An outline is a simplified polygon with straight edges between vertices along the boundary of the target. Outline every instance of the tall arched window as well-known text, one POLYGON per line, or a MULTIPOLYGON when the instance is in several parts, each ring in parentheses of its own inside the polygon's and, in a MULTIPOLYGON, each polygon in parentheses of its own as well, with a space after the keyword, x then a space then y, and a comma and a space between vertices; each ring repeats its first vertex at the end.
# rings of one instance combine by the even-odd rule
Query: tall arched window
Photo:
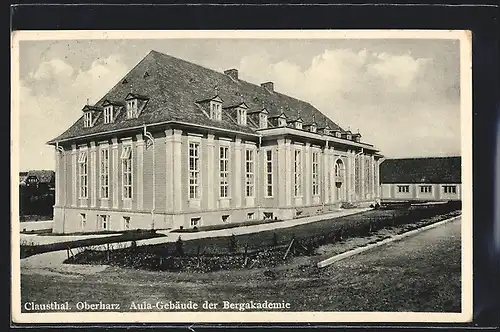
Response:
POLYGON ((335 176, 337 177, 342 176, 343 171, 344 167, 343 163, 341 159, 337 159, 334 168, 335 166, 335 176))

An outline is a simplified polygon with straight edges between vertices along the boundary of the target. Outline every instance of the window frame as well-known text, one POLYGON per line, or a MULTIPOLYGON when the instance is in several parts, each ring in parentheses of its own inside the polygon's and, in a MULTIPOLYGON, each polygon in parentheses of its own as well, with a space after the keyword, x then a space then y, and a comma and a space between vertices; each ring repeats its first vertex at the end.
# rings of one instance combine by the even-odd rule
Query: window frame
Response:
POLYGON ((104 230, 108 230, 109 228, 109 226, 110 216, 105 214, 99 214, 99 219, 100 223, 99 225, 99 229, 104 230))
POLYGON ((127 112, 127 119, 133 119, 138 117, 138 99, 135 98, 127 100, 126 110, 127 112))
POLYGON ((201 226, 201 222, 202 218, 200 217, 194 217, 190 218, 190 227, 197 227, 201 226), (193 222, 193 221, 195 221, 194 225, 193 222))
POLYGON ((132 145, 131 141, 126 143, 122 144, 122 152, 120 157, 121 161, 122 188, 122 200, 132 200, 133 196, 133 158, 132 145))
POLYGON ((99 188, 100 186, 99 195, 99 199, 104 200, 109 199, 109 173, 110 175, 109 161, 110 159, 109 146, 101 146, 99 154, 99 188), (104 154, 107 158, 102 158, 104 154), (104 161, 106 162, 104 166, 104 161), (105 195, 102 194, 105 193, 105 195))
POLYGON ((457 194, 457 185, 443 185, 443 193, 446 194, 457 194))
POLYGON ((219 198, 229 198, 229 180, 230 160, 229 156, 230 156, 229 146, 225 145, 220 145, 219 148, 219 198))
POLYGON ((85 150, 81 150, 79 153, 78 164, 78 168, 79 190, 79 198, 82 199, 88 199, 88 194, 89 194, 88 190, 89 185, 88 180, 88 152, 85 148, 85 150))
POLYGON ((301 197, 303 196, 302 189, 302 176, 303 172, 302 167, 303 167, 302 158, 302 149, 296 148, 294 150, 294 167, 293 171, 294 179, 294 197, 301 197))
POLYGON ((265 196, 266 198, 270 198, 274 196, 274 174, 273 169, 274 165, 273 156, 273 149, 264 150, 266 151, 266 192, 265 196))
POLYGON ((114 114, 113 113, 114 107, 111 105, 104 107, 104 124, 108 124, 113 123, 113 118, 114 114))
POLYGON ((311 171, 312 175, 312 196, 319 196, 320 194, 319 179, 319 152, 317 151, 312 151, 311 161, 312 163, 311 171))
POLYGON ((222 106, 220 102, 212 101, 210 101, 210 118, 214 120, 221 121, 222 119, 222 106))
POLYGON ((259 127, 260 129, 264 129, 268 128, 268 117, 266 113, 262 112, 259 115, 259 127))
POLYGON ((88 128, 92 127, 93 118, 92 113, 91 111, 86 111, 84 114, 84 128, 88 128))
POLYGON ((251 148, 246 148, 245 151, 245 197, 255 197, 255 149, 251 148))
POLYGON ((129 216, 122 216, 123 228, 124 230, 128 230, 130 229, 130 225, 131 217, 129 216))
POLYGON ((239 107, 237 109, 237 113, 238 123, 241 125, 246 126, 247 124, 247 113, 245 108, 239 107))
POLYGON ((85 229, 86 228, 87 220, 87 214, 85 213, 81 213, 79 214, 80 216, 80 223, 81 229, 85 229))
POLYGON ((188 142, 188 181, 189 185, 188 190, 188 194, 189 200, 201 200, 201 192, 200 188, 201 176, 200 163, 201 156, 200 152, 201 142, 192 140, 188 142), (195 151, 196 155, 191 155, 191 151, 195 151), (191 167, 193 164, 193 170, 191 167))
POLYGON ((409 189, 410 186, 408 185, 397 185, 398 193, 408 193, 410 192, 409 189))
POLYGON ((432 192, 432 188, 433 186, 431 185, 420 185, 420 193, 431 194, 432 194, 433 190, 432 192))

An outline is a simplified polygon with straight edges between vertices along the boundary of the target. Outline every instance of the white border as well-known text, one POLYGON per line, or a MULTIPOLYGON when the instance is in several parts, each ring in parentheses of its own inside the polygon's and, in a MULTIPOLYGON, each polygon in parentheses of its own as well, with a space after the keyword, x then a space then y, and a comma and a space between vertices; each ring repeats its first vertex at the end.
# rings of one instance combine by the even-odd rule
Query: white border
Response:
POLYGON ((461 63, 461 92, 462 182, 463 193, 462 226, 462 313, 368 312, 182 312, 164 312, 90 313, 86 312, 70 313, 21 313, 20 280, 19 221, 18 201, 13 199, 11 207, 13 219, 11 223, 12 305, 12 321, 16 323, 142 323, 183 323, 196 322, 200 323, 223 322, 271 322, 275 323, 296 322, 467 322, 472 319, 472 62, 471 35, 470 31, 447 30, 289 30, 283 31, 275 30, 173 31, 82 31, 19 31, 11 33, 12 69, 11 83, 12 113, 11 128, 11 180, 11 189, 12 197, 19 197, 17 182, 19 166, 19 88, 19 41, 94 39, 235 39, 328 39, 455 39, 460 41, 461 63))

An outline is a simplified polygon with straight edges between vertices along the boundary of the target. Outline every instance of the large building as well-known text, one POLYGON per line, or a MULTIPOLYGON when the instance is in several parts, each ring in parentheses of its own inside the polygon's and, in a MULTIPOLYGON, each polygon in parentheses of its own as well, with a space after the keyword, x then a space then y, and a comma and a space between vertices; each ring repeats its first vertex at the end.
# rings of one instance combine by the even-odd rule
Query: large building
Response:
POLYGON ((62 134, 48 143, 56 147, 56 202, 54 208, 54 231, 61 233, 103 230, 183 228, 258 219, 285 219, 328 212, 339 208, 341 202, 370 203, 378 198, 380 156, 375 146, 362 142, 360 134, 345 130, 308 103, 277 92, 272 81, 257 85, 241 80, 235 68, 220 73, 152 50, 96 104, 83 106, 81 118, 62 134))
POLYGON ((382 200, 410 200, 433 201, 446 201, 461 200, 461 157, 431 157, 426 158, 386 159, 381 163, 380 168, 381 196, 382 200))

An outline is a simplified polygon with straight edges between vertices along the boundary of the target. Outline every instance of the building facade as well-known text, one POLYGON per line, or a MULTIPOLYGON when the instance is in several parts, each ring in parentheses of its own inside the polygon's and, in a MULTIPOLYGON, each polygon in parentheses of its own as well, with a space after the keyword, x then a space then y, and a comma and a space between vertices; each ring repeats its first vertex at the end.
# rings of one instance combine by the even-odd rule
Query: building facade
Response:
POLYGON ((380 166, 381 196, 382 200, 417 201, 450 201, 461 200, 461 195, 462 191, 461 184, 461 157, 434 157, 432 158, 387 159, 383 161, 380 166))
POLYGON ((221 73, 157 52, 152 51, 140 62, 95 105, 84 105, 82 117, 61 135, 47 143, 56 146, 56 202, 54 208, 54 232, 64 233, 107 230, 185 228, 260 219, 284 219, 319 214, 338 209, 342 202, 369 204, 378 199, 380 154, 374 146, 361 141, 361 135, 342 128, 308 103, 276 92, 272 82, 255 85, 239 79, 237 70, 231 69, 221 73))

